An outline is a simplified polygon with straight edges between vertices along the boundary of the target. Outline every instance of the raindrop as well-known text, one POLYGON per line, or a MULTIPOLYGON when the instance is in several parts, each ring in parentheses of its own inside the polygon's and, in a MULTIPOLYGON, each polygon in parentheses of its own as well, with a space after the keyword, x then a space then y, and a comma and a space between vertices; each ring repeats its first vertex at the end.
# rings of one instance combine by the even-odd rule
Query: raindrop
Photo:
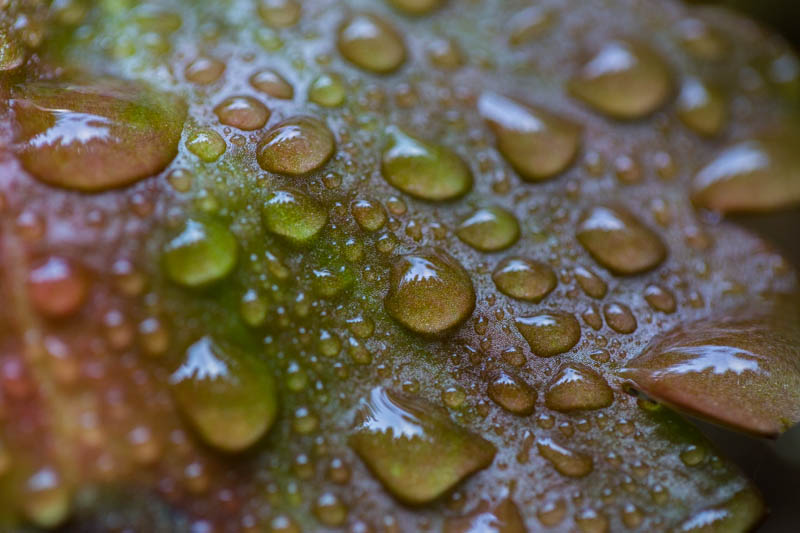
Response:
POLYGON ((338 32, 338 48, 345 58, 360 68, 377 73, 388 73, 397 69, 404 62, 406 55, 405 45, 401 36, 390 23, 375 15, 367 13, 357 13, 343 23, 338 32))
POLYGON ((494 252, 508 248, 518 240, 520 232, 519 224, 515 216, 507 210, 494 206, 478 209, 461 222, 456 230, 456 234, 463 242, 480 251, 487 252, 494 252))
POLYGON ((551 357, 568 351, 577 344, 581 333, 579 323, 572 314, 561 312, 554 312, 525 317, 520 317, 515 320, 516 327, 528 343, 533 353, 540 357, 551 357))
POLYGON ((315 199, 297 190, 291 189, 285 189, 269 193, 262 208, 263 221, 268 231, 285 239, 294 244, 300 245, 311 241, 326 225, 328 217, 325 207, 315 199))
POLYGON ((167 275, 175 282, 188 287, 200 287, 217 281, 227 276, 234 268, 237 258, 237 244, 235 238, 226 227, 212 220, 188 219, 179 234, 167 243, 163 252, 163 262, 167 275))
POLYGON ((576 363, 564 364, 549 383, 545 396, 545 403, 548 408, 561 412, 569 412, 581 410, 591 410, 604 408, 610 406, 613 400, 613 392, 604 378, 588 366, 576 363))
POLYGON ((258 163, 263 169, 275 173, 291 175, 301 175, 316 170, 326 163, 333 153, 335 146, 334 136, 325 124, 316 118, 305 116, 296 116, 277 124, 268 131, 263 141, 258 145, 257 152, 258 163))
POLYGON ((495 284, 502 293, 513 298, 533 302, 539 302, 557 286, 557 278, 551 267, 544 263, 521 257, 510 257, 501 261, 494 271, 492 276, 495 284))

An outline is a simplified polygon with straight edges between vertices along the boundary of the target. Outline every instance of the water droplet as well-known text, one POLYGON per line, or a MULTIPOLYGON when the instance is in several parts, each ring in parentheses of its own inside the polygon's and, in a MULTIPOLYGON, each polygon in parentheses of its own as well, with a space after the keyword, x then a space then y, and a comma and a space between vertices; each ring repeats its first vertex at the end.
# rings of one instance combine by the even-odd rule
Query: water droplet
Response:
POLYGON ((745 531, 754 529, 763 519, 765 512, 764 504, 760 496, 754 489, 747 487, 738 492, 722 503, 693 512, 692 516, 678 525, 675 531, 682 533, 699 533, 731 531, 745 531))
POLYGON ((576 363, 564 364, 549 383, 545 396, 545 402, 548 408, 562 412, 570 412, 580 410, 591 410, 604 408, 610 406, 613 400, 613 392, 604 378, 588 366, 576 363))
POLYGON ((551 357, 566 352, 576 345, 580 337, 581 332, 579 323, 572 314, 560 312, 552 312, 526 317, 518 317, 515 322, 517 328, 530 346, 532 352, 539 357, 551 357))
POLYGON ((637 327, 637 321, 630 308, 626 305, 620 303, 612 302, 603 306, 603 313, 607 324, 615 331, 619 333, 628 334, 633 333, 637 327))
POLYGON ((85 271, 75 262, 63 257, 55 256, 50 256, 45 259, 33 264, 27 280, 28 295, 33 306, 38 312, 49 317, 57 318, 71 315, 77 312, 85 301, 89 290, 89 279, 85 271))
POLYGON ((644 295, 645 299, 653 309, 669 314, 674 312, 677 306, 675 298, 671 291, 657 285, 649 285, 645 288, 644 295))
POLYGON ((147 355, 155 357, 163 355, 169 347, 170 337, 169 331, 162 321, 154 317, 150 317, 145 319, 139 324, 138 329, 140 344, 143 350, 147 355))
POLYGON ((519 237, 520 231, 519 224, 515 216, 507 210, 494 206, 478 209, 460 223, 456 231, 457 236, 464 242, 479 251, 490 252, 500 251, 509 247, 515 243, 519 237))
POLYGON ((774 138, 754 139, 735 144, 723 150, 709 163, 698 172, 693 183, 692 201, 695 205, 720 212, 765 211, 777 209, 800 201, 800 153, 795 147, 795 142, 791 136, 774 138))
POLYGON ((706 450, 704 446, 699 446, 694 444, 690 444, 683 449, 680 454, 681 461, 686 465, 691 467, 699 465, 706 457, 706 450))
POLYGON ((676 106, 676 114, 685 125, 700 135, 713 136, 721 131, 727 119, 727 109, 725 100, 720 91, 710 86, 698 78, 689 77, 683 82, 676 106))
POLYGON ((298 245, 311 241, 326 225, 328 217, 325 207, 315 199, 297 190, 291 189, 285 189, 270 193, 267 197, 262 209, 264 223, 268 231, 298 245))
POLYGON ((565 518, 567 509, 566 502, 562 499, 558 499, 558 500, 546 502, 537 510, 537 517, 544 527, 554 527, 561 523, 565 518))
POLYGON ((463 64, 464 60, 461 50, 456 41, 450 38, 439 38, 431 41, 428 45, 428 57, 432 65, 437 68, 447 70, 455 69, 459 67, 463 64))
POLYGON ((557 286, 557 278, 551 267, 544 263, 521 257, 509 257, 499 263, 492 276, 495 284, 500 291, 510 297, 526 301, 537 302, 541 300, 551 292, 557 286))
POLYGON ((259 358, 237 350, 224 349, 208 337, 203 337, 188 348, 183 363, 170 377, 170 385, 177 405, 207 444, 227 452, 238 452, 250 447, 268 431, 277 416, 277 401, 275 385, 270 371, 259 358))
POLYGON ((386 213, 381 205, 375 201, 364 199, 354 201, 351 205, 351 211, 359 226, 366 231, 373 232, 383 228, 387 221, 387 217, 386 213))
POLYGON ((306 116, 297 116, 283 121, 270 129, 258 147, 257 152, 258 161, 261 167, 268 171, 281 174, 296 175, 306 174, 319 168, 326 163, 333 153, 335 147, 335 143, 333 135, 326 125, 318 119, 306 116))
POLYGON ((51 185, 91 192, 124 186, 157 173, 169 164, 175 156, 186 113, 186 106, 177 99, 142 86, 107 80, 90 85, 47 83, 28 84, 17 90, 10 102, 18 122, 17 153, 24 167, 40 180, 51 185))
POLYGON ((534 412, 537 395, 537 391, 520 378, 504 372, 499 372, 489 384, 487 388, 488 396, 496 403, 508 411, 514 414, 524 416, 530 415, 534 412))
POLYGON ((575 521, 582 533, 607 533, 609 529, 609 522, 607 517, 601 513, 592 509, 587 509, 582 511, 575 517, 575 521))
POLYGON ((266 123, 270 116, 270 112, 265 105, 253 97, 245 96, 234 96, 225 99, 213 109, 215 113, 222 124, 243 130, 250 131, 262 128, 266 123))
POLYGON ((525 105, 506 97, 493 93, 483 93, 478 102, 479 112, 488 123, 496 136, 498 149, 524 180, 540 181, 554 176, 564 171, 573 161, 580 145, 581 127, 575 123, 543 109, 525 105))
POLYGON ((640 526, 644 519, 644 515, 641 510, 637 508, 634 504, 628 503, 623 508, 621 515, 623 523, 628 529, 634 529, 640 526))
POLYGON ((244 321, 252 327, 256 327, 264 323, 266 319, 268 310, 268 301, 254 289, 250 289, 245 292, 240 301, 240 313, 244 321))
POLYGON ((617 275, 630 275, 640 273, 656 267, 665 259, 667 251, 659 236, 644 225, 630 213, 620 208, 594 207, 583 214, 578 226, 577 237, 582 246, 602 265, 617 275))
POLYGON ((199 287, 215 282, 227 276, 234 268, 237 258, 237 244, 235 238, 226 227, 212 220, 188 219, 179 234, 165 245, 163 255, 163 262, 167 275, 175 282, 188 287, 199 287))
POLYGON ((227 148, 226 142, 222 136, 214 130, 208 129, 203 129, 192 132, 187 139, 185 144, 188 150, 203 161, 209 163, 217 161, 225 152, 227 148))
POLYGON ((300 17, 302 9, 300 2, 296 0, 259 0, 258 9, 260 16, 267 25, 273 28, 284 28, 292 26, 297 23, 300 17))
POLYGON ((441 5, 443 0, 389 0, 392 5, 403 12, 413 15, 420 15, 427 14, 441 5))
POLYGON ((549 438, 541 438, 536 441, 537 448, 541 456, 548 460, 559 473, 566 476, 576 478, 586 477, 593 469, 593 461, 591 457, 568 449, 561 446, 549 438))
POLYGON ((526 533, 527 529, 517 506, 509 499, 504 499, 492 508, 488 502, 482 501, 470 512, 463 516, 446 518, 442 528, 442 533, 526 533))
POLYGON ((311 102, 326 107, 338 107, 344 103, 346 95, 346 89, 343 80, 337 74, 322 74, 313 81, 309 88, 308 97, 311 102))
POLYGON ((722 58, 725 54, 728 47, 728 43, 718 31, 699 19, 690 18, 680 21, 677 27, 680 40, 683 46, 694 56, 699 59, 708 60, 716 60, 722 58))
POLYGON ((37 471, 25 482, 24 491, 21 499, 24 512, 28 520, 39 527, 51 530, 66 520, 71 510, 71 496, 70 491, 57 471, 49 467, 44 467, 37 471))
POLYGON ((274 98, 283 99, 292 99, 294 95, 294 90, 291 84, 282 76, 274 70, 270 69, 265 69, 257 72, 249 78, 250 85, 257 90, 274 98))
POLYGON ((392 317, 406 327, 415 332, 428 335, 442 334, 464 322, 473 312, 475 305, 475 294, 470 277, 458 261, 439 249, 425 249, 417 253, 403 256, 396 259, 391 267, 390 280, 390 288, 384 300, 385 309, 392 317))
POLYGON ((574 274, 577 281, 583 291, 589 296, 593 298, 599 299, 604 297, 607 291, 607 286, 606 282, 590 269, 579 266, 574 269, 574 274))
POLYGON ((469 168, 458 155, 448 148, 412 137, 394 126, 387 129, 389 141, 382 155, 381 167, 384 178, 393 186, 408 194, 424 200, 435 201, 451 200, 464 195, 471 189, 473 180, 469 168))
POLYGON ((536 5, 524 9, 514 14, 510 19, 508 24, 509 42, 512 46, 517 46, 532 40, 544 34, 554 23, 556 19, 556 13, 551 9, 536 5))
POLYGON ((377 73, 388 73, 397 69, 404 62, 406 54, 405 45, 402 38, 391 24, 378 16, 368 13, 359 13, 349 18, 338 30, 338 48, 345 58, 360 68, 377 73))
POLYGON ((362 404, 357 416, 355 428, 349 439, 350 445, 389 491, 400 500, 410 504, 421 504, 437 499, 467 476, 491 464, 496 451, 494 446, 480 437, 454 424, 443 410, 424 401, 400 393, 375 387, 362 404))
POLYGON ((642 44, 619 40, 606 42, 569 82, 568 86, 572 95, 580 99, 598 111, 618 119, 636 119, 650 114, 665 104, 672 91, 672 83, 670 70, 661 57, 652 50, 642 44))
POLYGON ((325 492, 317 498, 313 508, 314 515, 323 525, 334 527, 341 526, 347 521, 348 511, 347 507, 342 502, 335 494, 329 492, 325 492))
POLYGON ((184 75, 188 81, 200 85, 208 85, 218 80, 224 72, 226 67, 225 63, 215 58, 200 56, 187 65, 184 72, 184 75))

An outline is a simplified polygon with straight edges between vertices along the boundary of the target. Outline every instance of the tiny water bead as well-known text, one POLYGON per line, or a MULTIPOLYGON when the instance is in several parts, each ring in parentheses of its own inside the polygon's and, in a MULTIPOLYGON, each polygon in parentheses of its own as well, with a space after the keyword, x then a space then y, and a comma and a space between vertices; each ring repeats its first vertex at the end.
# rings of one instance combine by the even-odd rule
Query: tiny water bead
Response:
POLYGON ((676 109, 677 115, 684 124, 697 133, 704 136, 715 136, 723 129, 727 119, 727 106, 724 98, 720 91, 699 79, 695 78, 687 78, 682 85, 677 102, 676 109))
POLYGON ((483 500, 471 511, 463 516, 445 518, 442 528, 442 533, 526 533, 525 523, 517 506, 512 500, 506 498, 493 506, 483 500))
POLYGON ((445 0, 389 0, 392 6, 408 14, 415 15, 423 15, 428 13, 439 7, 443 2, 445 0))
POLYGON ((34 309, 45 316, 53 318, 65 317, 76 313, 80 308, 87 298, 89 290, 89 278, 83 268, 75 262, 67 258, 58 256, 50 256, 33 264, 28 275, 27 284, 28 296, 34 309))
POLYGON ((512 246, 519 239, 520 229, 519 224, 516 218, 511 212, 496 206, 492 206, 479 209, 470 215, 460 223, 456 230, 456 234, 463 242, 480 251, 487 252, 496 252, 512 246))
POLYGON ((637 321, 631 310, 627 305, 616 302, 613 302, 603 305, 603 312, 606 322, 610 328, 619 333, 628 334, 633 333, 637 327, 637 321))
POLYGON ((525 416, 532 414, 534 412, 537 395, 537 391, 520 378, 511 374, 505 372, 501 372, 492 379, 487 388, 487 394, 494 402, 506 410, 516 415, 525 416))
POLYGON ((436 500, 465 478, 492 463, 496 450, 492 444, 452 422, 445 411, 418 398, 376 386, 362 403, 356 416, 355 427, 348 440, 349 444, 386 488, 398 499, 413 506, 436 500))
POLYGON ((570 363, 562 366, 549 382, 545 397, 545 404, 550 409, 561 412, 570 412, 584 410, 593 410, 600 409, 610 406, 613 401, 613 393, 606 380, 595 371, 588 366, 576 363, 570 363))
POLYGON ((232 272, 236 264, 238 252, 236 239, 230 231, 219 222, 209 219, 190 218, 184 224, 179 234, 165 245, 162 258, 165 271, 172 281, 188 287, 201 287, 222 279, 232 272))
POLYGON ((286 28, 295 25, 300 18, 302 10, 301 3, 297 0, 258 0, 258 12, 265 23, 272 28, 286 28))
POLYGON ((272 127, 258 146, 257 151, 258 164, 265 170, 275 173, 296 176, 306 174, 322 167, 333 154, 335 147, 335 141, 333 135, 325 123, 315 118, 308 116, 297 116, 288 119, 272 127))
POLYGON ((728 47, 728 43, 718 30, 712 27, 704 21, 697 18, 687 18, 679 22, 677 28, 680 42, 688 52, 698 59, 711 61, 721 59, 727 51, 728 47))
POLYGON ((214 108, 215 113, 222 124, 240 129, 246 131, 250 131, 259 129, 265 125, 270 116, 270 112, 265 105, 256 99, 248 96, 234 96, 225 99, 214 108))
POLYGON ((557 286, 557 278, 552 268, 547 264, 522 257, 510 257, 501 261, 493 272, 492 277, 498 290, 510 297, 521 300, 533 302, 539 302, 557 286))
POLYGON ((551 312, 536 315, 516 318, 515 325, 529 345, 532 353, 540 357, 551 357, 568 351, 576 345, 580 338, 581 332, 580 326, 573 314, 562 312, 551 312))
POLYGON ((206 163, 211 163, 216 161, 227 151, 227 145, 223 137, 213 129, 202 129, 191 132, 185 143, 188 150, 206 163))
POLYGON ((18 123, 16 152, 25 169, 42 181, 50 185, 89 192, 96 192, 127 185, 151 176, 165 168, 175 157, 186 114, 186 105, 174 97, 131 82, 104 79, 85 85, 52 82, 32 83, 17 88, 9 102, 18 123))
POLYGON ((475 305, 475 294, 471 279, 460 263, 442 250, 430 248, 396 258, 391 267, 388 292, 384 300, 384 306, 391 317, 412 331, 426 335, 435 335, 442 334, 461 324, 471 315, 475 305))
POLYGON ((405 60, 406 54, 406 48, 401 36, 391 24, 382 18, 370 13, 357 13, 345 21, 338 30, 338 39, 337 43, 339 50, 346 59, 362 69, 376 73, 389 73, 399 68, 405 60))
POLYGON ((383 228, 387 220, 387 215, 382 205, 374 201, 366 199, 355 200, 351 205, 351 211, 356 221, 363 230, 373 232, 383 228))
POLYGON ((677 307, 676 299, 673 293, 667 289, 657 285, 648 285, 644 291, 644 297, 648 304, 654 309, 668 314, 674 312, 677 307))
POLYGON ((573 273, 581 289, 590 297, 598 299, 602 298, 606 295, 607 289, 607 283, 594 272, 591 269, 580 266, 574 269, 573 273))
POLYGON ((177 405, 207 444, 225 452, 239 452, 250 447, 270 429, 277 415, 277 397, 275 384, 270 371, 262 361, 253 355, 243 351, 223 348, 209 337, 203 337, 190 346, 181 365, 170 377, 170 386, 177 405))
POLYGON ((568 477, 579 478, 586 476, 593 471, 594 464, 593 460, 590 456, 570 450, 558 444, 550 438, 541 438, 536 441, 536 445, 540 455, 551 463, 554 468, 561 474, 568 477))
POLYGON ((568 83, 570 93, 596 110, 617 119, 637 119, 650 114, 665 104, 673 91, 672 75, 668 66, 658 54, 643 44, 620 40, 606 42, 568 83))
POLYGON ((52 529, 64 522, 69 516, 72 506, 71 501, 72 495, 66 482, 56 469, 46 466, 35 472, 26 480, 22 497, 22 508, 29 521, 36 526, 47 529, 52 529))
POLYGON ((222 61, 213 57, 200 56, 187 65, 184 71, 184 75, 187 80, 198 85, 208 85, 218 80, 222 75, 226 68, 226 64, 222 61))
POLYGON ((550 178, 564 171, 573 161, 579 149, 582 129, 575 123, 543 109, 525 105, 506 97, 493 93, 483 93, 478 102, 478 108, 481 115, 488 123, 496 136, 498 149, 524 180, 535 182, 550 178))
POLYGON ((324 107, 338 107, 344 103, 346 96, 346 88, 342 79, 337 74, 322 74, 315 79, 311 84, 308 91, 308 97, 310 101, 324 107))
POLYGON ((291 84, 282 76, 274 70, 270 69, 264 69, 253 74, 249 79, 250 85, 255 89, 269 96, 279 99, 292 99, 294 95, 294 90, 291 84))
POLYGON ((456 199, 466 194, 472 187, 473 179, 470 169, 458 155, 449 148, 413 137, 394 126, 387 128, 388 141, 382 155, 381 170, 386 181, 403 192, 420 199, 431 201, 442 201, 456 199))
POLYGON ((295 189, 285 189, 272 192, 267 197, 262 208, 263 221, 268 231, 285 239, 294 244, 301 245, 310 241, 324 228, 328 219, 327 211, 323 205, 313 198, 295 189))
POLYGON ((785 134, 772 137, 758 138, 737 143, 724 149, 698 172, 693 183, 692 200, 695 205, 719 212, 754 212, 774 210, 800 202, 800 154, 795 146, 794 137, 785 134))
POLYGON ((553 9, 538 5, 534 5, 521 10, 513 15, 508 22, 509 43, 513 46, 519 46, 541 36, 550 28, 551 28, 557 17, 556 13, 553 9))
POLYGON ((581 245, 603 266, 618 275, 633 275, 653 269, 665 259, 667 251, 660 237, 654 232, 643 224, 631 213, 621 208, 599 206, 587 210, 582 216, 577 229, 577 238, 581 245))

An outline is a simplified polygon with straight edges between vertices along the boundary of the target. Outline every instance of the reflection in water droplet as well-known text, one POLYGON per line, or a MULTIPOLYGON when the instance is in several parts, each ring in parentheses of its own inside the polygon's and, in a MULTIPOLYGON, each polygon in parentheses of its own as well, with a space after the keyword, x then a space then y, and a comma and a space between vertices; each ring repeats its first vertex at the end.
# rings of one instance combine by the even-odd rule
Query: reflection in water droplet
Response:
POLYGON ((566 352, 576 345, 580 337, 580 326, 577 320, 572 314, 560 312, 553 312, 538 315, 516 318, 515 323, 517 328, 528 343, 533 353, 541 357, 551 357, 566 352))
POLYGON ((478 504, 475 509, 463 516, 446 518, 442 528, 442 533, 526 533, 525 523, 516 505, 509 499, 504 499, 492 508, 487 502, 483 501, 478 504))
POLYGON ((507 248, 514 244, 519 237, 520 230, 518 221, 512 213, 496 206, 490 206, 476 211, 460 223, 456 231, 457 236, 465 243, 480 251, 489 252, 499 251, 507 248))
POLYGON ((215 113, 222 124, 243 130, 250 131, 258 129, 265 125, 270 115, 270 112, 267 107, 256 99, 248 96, 233 96, 224 100, 213 109, 215 113))
POLYGON ((187 80, 198 85, 208 85, 218 80, 222 75, 226 67, 225 63, 215 58, 201 56, 192 61, 185 69, 184 74, 187 80))
POLYGON ((175 282, 188 287, 197 287, 209 284, 226 277, 234 268, 237 258, 237 244, 235 238, 226 227, 212 220, 189 219, 185 223, 180 233, 166 244, 163 253, 163 262, 167 275, 175 282))
POLYGON ((186 148, 203 161, 209 163, 217 161, 225 152, 227 148, 226 142, 219 133, 210 129, 204 129, 192 132, 186 140, 186 148))
POLYGON ((725 100, 721 93, 701 80, 691 77, 684 80, 677 102, 676 113, 683 123, 697 133, 706 136, 713 136, 719 133, 727 121, 727 108, 725 100))
POLYGON ((467 476, 489 465, 493 459, 496 450, 490 443, 454 424, 444 411, 419 399, 377 387, 373 389, 363 402, 357 416, 355 428, 348 441, 350 445, 389 491, 400 500, 412 504, 426 503, 438 498, 467 476))
POLYGON ((573 122, 545 110, 528 106, 494 93, 483 93, 478 102, 478 109, 482 116, 488 123, 497 137, 498 149, 524 180, 539 181, 555 176, 565 170, 574 160, 580 144, 581 128, 573 122))
POLYGON ((645 299, 653 309, 669 314, 674 312, 677 306, 675 298, 671 291, 657 285, 649 285, 645 288, 644 295, 645 299))
POLYGON ((591 457, 568 449, 561 446, 549 438, 541 438, 536 441, 537 448, 541 456, 548 460, 559 473, 565 476, 576 478, 580 478, 589 474, 593 469, 593 461, 591 457))
POLYGON ((351 205, 351 211, 359 226, 366 231, 374 232, 380 229, 386 224, 387 218, 386 212, 380 204, 371 200, 362 199, 354 201, 351 205))
POLYGON ((580 286, 587 295, 593 298, 599 299, 604 297, 607 291, 607 286, 606 282, 590 269, 578 266, 574 270, 574 274, 577 281, 580 286))
POLYGON ((268 231, 286 239, 295 244, 305 244, 314 238, 323 228, 327 222, 328 218, 327 212, 324 206, 313 198, 297 190, 291 189, 285 189, 273 192, 268 195, 262 208, 263 221, 268 231))
POLYGON ((263 141, 258 145, 257 152, 258 163, 263 169, 275 173, 291 175, 301 175, 316 170, 326 163, 333 153, 335 146, 333 135, 326 124, 315 118, 306 116, 297 116, 288 119, 272 127, 267 133, 263 141))
POLYGON ((344 103, 346 95, 346 89, 343 81, 337 74, 322 74, 315 79, 311 84, 309 88, 308 97, 311 102, 326 107, 338 107, 344 103))
POLYGON ((458 155, 448 148, 412 137, 394 126, 387 129, 389 140, 382 156, 381 168, 384 178, 393 186, 408 194, 424 200, 439 201, 455 199, 469 192, 472 186, 472 174, 467 166, 458 155))
POLYGON ((415 332, 430 335, 441 334, 460 324, 470 316, 475 306, 475 294, 470 277, 460 264, 445 252, 435 249, 428 249, 417 253, 397 258, 391 267, 390 280, 390 288, 384 300, 385 309, 392 317, 406 327, 415 332))
POLYGON ((613 402, 613 392, 604 378, 588 366, 572 362, 561 367, 558 372, 551 380, 545 395, 545 401, 548 408, 562 412, 569 412, 579 410, 590 410, 608 407, 613 402))
POLYGON ((640 273, 656 267, 664 260, 667 251, 659 236, 644 225, 630 213, 619 208, 595 207, 584 213, 578 226, 577 237, 582 246, 602 265, 616 274, 628 275, 640 273))
POLYGON ((642 44, 618 40, 608 42, 583 66, 576 76, 571 79, 568 86, 572 95, 582 100, 596 110, 618 119, 636 119, 652 113, 666 102, 672 91, 672 81, 669 69, 660 56, 642 44))
POLYGON ((350 17, 338 30, 338 47, 343 56, 360 68, 377 73, 386 73, 396 70, 405 60, 406 52, 405 45, 402 38, 390 23, 372 14, 366 13, 360 13, 350 17))
POLYGON ((619 333, 628 334, 633 333, 637 327, 637 321, 630 308, 626 305, 616 302, 612 302, 603 306, 603 313, 607 324, 615 331, 619 333))
POLYGON ((535 404, 537 397, 537 391, 520 378, 504 372, 500 372, 489 384, 487 390, 488 396, 496 403, 508 411, 514 414, 524 416, 532 414, 535 408, 535 404))
POLYGON ((551 292, 557 286, 557 279, 553 270, 547 264, 521 257, 509 257, 499 263, 492 276, 495 284, 500 291, 510 297, 526 301, 537 302, 541 300, 551 292))
POLYGON ((250 85, 257 90, 274 98, 283 99, 292 99, 294 95, 294 90, 287 80, 274 70, 268 69, 257 71, 249 79, 250 85))
POLYGON ((89 279, 85 271, 76 263, 68 259, 57 256, 50 256, 42 261, 33 264, 27 280, 28 296, 33 307, 39 312, 46 316, 55 318, 68 316, 77 312, 85 301, 89 291, 89 279))
POLYGON ((265 23, 269 26, 275 28, 284 28, 292 26, 297 23, 300 17, 302 9, 300 2, 296 0, 258 0, 258 11, 265 23))

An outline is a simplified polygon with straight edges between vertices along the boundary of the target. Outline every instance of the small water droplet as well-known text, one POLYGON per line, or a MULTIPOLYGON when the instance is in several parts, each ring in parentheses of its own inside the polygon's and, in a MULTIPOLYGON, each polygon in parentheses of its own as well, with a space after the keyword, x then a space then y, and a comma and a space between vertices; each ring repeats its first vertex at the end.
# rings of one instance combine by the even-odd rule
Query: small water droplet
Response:
POLYGON ((328 216, 324 206, 313 198, 295 189, 283 189, 268 194, 262 209, 263 221, 268 231, 285 239, 294 244, 300 245, 310 242, 323 229, 327 222, 328 216))
POLYGON ((313 511, 316 518, 324 525, 333 527, 342 526, 347 520, 348 510, 345 504, 334 494, 330 492, 326 492, 318 497, 313 507, 313 511))
POLYGON ((551 357, 568 351, 577 344, 581 334, 580 325, 572 314, 561 312, 552 312, 525 317, 520 317, 515 320, 516 327, 528 343, 533 353, 540 357, 551 357))
POLYGON ((526 533, 525 524, 517 506, 509 499, 504 499, 492 508, 489 503, 482 501, 474 509, 464 516, 446 518, 442 528, 442 533, 526 533))
POLYGON ((725 100, 720 91, 697 78, 692 77, 685 79, 681 88, 676 107, 676 114, 685 125, 700 135, 713 136, 719 133, 724 126, 727 119, 727 109, 725 100))
POLYGON ((265 23, 272 28, 286 28, 292 26, 299 21, 302 10, 302 5, 296 0, 259 0, 258 5, 258 12, 265 23))
POLYGON ((223 137, 218 133, 211 129, 202 129, 193 132, 189 135, 185 143, 188 150, 203 161, 209 163, 217 161, 227 150, 227 145, 223 137))
POLYGON ((520 378, 505 372, 501 372, 492 379, 487 388, 488 396, 496 403, 511 413, 522 416, 526 416, 532 414, 534 410, 537 397, 537 391, 520 378))
POLYGON ((555 22, 557 17, 556 13, 553 9, 545 7, 539 5, 535 5, 521 10, 513 15, 510 19, 508 25, 509 43, 513 46, 518 46, 543 35, 555 22))
POLYGON ((677 306, 675 297, 669 290, 657 285, 649 285, 645 288, 644 295, 645 299, 653 309, 669 314, 674 312, 677 306))
POLYGON ((548 408, 562 412, 570 412, 580 410, 592 410, 608 407, 613 402, 613 392, 604 378, 588 366, 576 363, 564 364, 549 383, 545 396, 545 402, 548 408))
POLYGON ((36 310, 46 316, 54 318, 65 317, 76 313, 86 300, 89 290, 89 279, 84 269, 72 260, 58 256, 50 256, 33 264, 28 276, 27 285, 28 293, 31 303, 36 310))
POLYGON ((345 58, 360 68, 377 73, 388 73, 397 69, 404 62, 406 55, 406 48, 401 36, 390 23, 371 13, 358 13, 344 22, 338 32, 338 48, 345 58))
POLYGON ((424 15, 434 10, 442 4, 443 0, 389 0, 392 5, 403 12, 413 15, 424 15))
POLYGON ((322 74, 315 79, 311 84, 308 91, 308 97, 311 102, 326 107, 338 107, 344 103, 346 95, 346 89, 343 81, 340 76, 333 74, 322 74))
POLYGON ((208 85, 218 80, 222 75, 226 68, 226 64, 222 61, 212 57, 200 56, 187 65, 184 71, 184 75, 188 81, 200 85, 208 85))
POLYGON ((586 477, 593 469, 593 460, 590 456, 570 450, 558 444, 550 438, 541 438, 536 441, 537 448, 541 456, 548 460, 559 473, 565 476, 576 478, 586 477))
POLYGON ((300 175, 308 173, 322 167, 332 155, 335 148, 335 141, 333 135, 326 124, 315 118, 306 116, 295 116, 276 125, 269 130, 257 149, 257 158, 260 166, 264 169, 271 172, 290 175, 300 175))
POLYGON ((589 296, 593 298, 599 299, 604 297, 607 291, 607 283, 589 268, 578 266, 573 271, 576 279, 582 290, 589 296))
POLYGON ((262 128, 266 123, 270 116, 270 112, 265 105, 253 97, 245 96, 234 96, 225 99, 213 109, 215 113, 222 124, 240 129, 246 131, 250 131, 262 128))
POLYGON ((557 278, 552 268, 547 264, 522 257, 510 257, 501 261, 494 271, 492 276, 495 284, 500 291, 510 297, 526 301, 535 302, 540 301, 552 291, 557 286, 557 278))
POLYGON ((603 313, 607 324, 615 331, 619 333, 628 334, 633 333, 637 327, 637 321, 630 308, 626 305, 616 302, 612 302, 603 306, 603 313))
POLYGON ((274 70, 270 69, 264 69, 253 74, 249 79, 250 85, 257 90, 274 98, 283 99, 292 99, 294 95, 294 90, 291 84, 282 76, 274 70))
POLYGON ((715 29, 702 20, 694 18, 689 18, 680 21, 677 27, 679 38, 682 44, 686 50, 698 59, 707 60, 717 60, 722 58, 728 50, 728 43, 720 33, 715 29))
POLYGON ((226 227, 213 220, 187 219, 180 233, 165 245, 163 255, 163 263, 168 276, 175 282, 188 287, 200 287, 217 281, 227 276, 234 268, 237 258, 237 244, 235 238, 226 227))
POLYGON ((494 206, 478 209, 461 222, 456 230, 456 234, 463 242, 480 251, 489 252, 499 251, 507 248, 514 244, 519 237, 520 231, 519 224, 515 216, 507 210, 494 206))

